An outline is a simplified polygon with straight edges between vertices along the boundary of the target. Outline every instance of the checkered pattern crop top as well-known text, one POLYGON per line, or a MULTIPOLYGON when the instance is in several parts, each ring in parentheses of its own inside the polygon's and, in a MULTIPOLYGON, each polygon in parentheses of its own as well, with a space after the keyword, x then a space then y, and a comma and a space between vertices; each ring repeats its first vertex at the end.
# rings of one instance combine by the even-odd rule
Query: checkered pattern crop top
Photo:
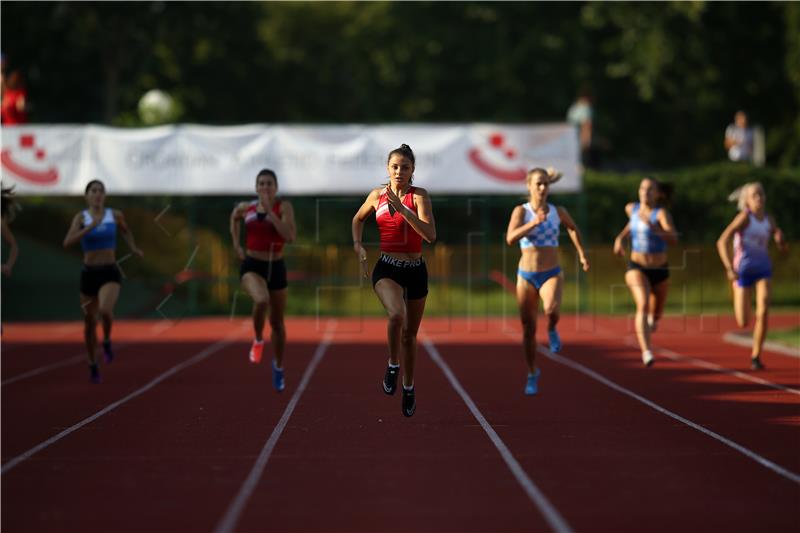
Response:
MULTIPOLYGON (((559 245, 560 219, 557 209, 554 205, 548 203, 548 214, 544 222, 539 224, 530 232, 521 238, 519 242, 520 248, 524 249, 531 247, 556 247, 559 245)), ((536 215, 529 201, 523 204, 524 214, 523 224, 530 222, 536 215)))

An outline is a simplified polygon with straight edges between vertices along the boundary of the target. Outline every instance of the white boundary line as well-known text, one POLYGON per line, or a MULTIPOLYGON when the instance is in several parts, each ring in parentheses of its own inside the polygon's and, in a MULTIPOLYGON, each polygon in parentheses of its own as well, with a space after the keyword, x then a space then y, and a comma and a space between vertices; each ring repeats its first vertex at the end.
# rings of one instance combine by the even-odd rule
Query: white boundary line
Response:
POLYGON ((440 368, 452 386, 460 396, 498 451, 510 470, 529 498, 539 510, 550 527, 556 532, 568 532, 572 531, 569 525, 543 493, 528 476, 502 440, 485 418, 442 357, 429 337, 425 336, 423 343, 430 357, 440 368))
POLYGON ((238 332, 229 333, 225 338, 206 348, 189 359, 171 368, 140 388, 74 425, 64 430, 5 463, 0 470, 0 475, 5 474, 12 469, 27 459, 58 441, 131 400, 141 395, 175 374, 201 361, 231 343, 238 332))
POLYGON ((627 396, 632 398, 649 407, 706 435, 731 448, 796 484, 800 485, 800 475, 793 472, 769 460, 747 448, 723 436, 677 414, 634 392, 608 379, 600 374, 577 362, 556 354, 541 346, 537 346, 537 350, 550 359, 580 372, 627 396))
MULTIPOLYGON (((764 350, 778 353, 796 358, 800 358, 800 349, 796 349, 771 341, 765 341, 763 345, 764 350)), ((752 337, 740 335, 732 332, 728 332, 722 335, 723 342, 724 341, 731 344, 742 346, 749 348, 752 347, 752 337)))
POLYGON ((281 418, 263 447, 252 468, 244 482, 215 529, 215 533, 231 532, 235 529, 238 521, 251 495, 256 488, 271 455, 279 439, 310 380, 316 368, 324 356, 332 341, 336 322, 332 321, 328 323, 325 333, 305 371, 298 386, 286 407, 281 418))
POLYGON ((27 371, 4 380, 0 384, 0 386, 6 386, 25 379, 59 368, 79 363, 82 361, 88 361, 86 355, 77 355, 72 357, 27 371))

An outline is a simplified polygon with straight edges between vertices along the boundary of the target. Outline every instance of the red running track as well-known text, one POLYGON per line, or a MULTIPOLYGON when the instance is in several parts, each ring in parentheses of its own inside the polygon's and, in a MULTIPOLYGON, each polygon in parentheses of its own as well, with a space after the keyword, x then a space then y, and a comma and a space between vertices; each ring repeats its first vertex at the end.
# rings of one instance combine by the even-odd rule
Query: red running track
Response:
MULTIPOLYGON (((104 384, 91 386, 81 354, 80 324, 5 324, 2 346, 2 531, 543 531, 554 529, 585 531, 800 531, 800 358, 765 353, 766 372, 752 373, 747 368, 749 350, 723 342, 721 334, 734 328, 729 317, 667 318, 654 337, 657 359, 653 368, 643 369, 627 318, 565 317, 560 327, 564 346, 561 356, 540 355, 540 395, 523 397, 525 374, 515 319, 424 319, 417 365, 418 411, 411 420, 401 416, 399 395, 388 397, 379 388, 386 360, 384 320, 291 319, 287 325, 287 388, 282 394, 271 390, 269 366, 248 363, 248 323, 221 319, 116 323, 117 361, 102 367, 104 384), (481 420, 467 407, 467 396, 481 420)), ((770 317, 774 326, 800 324, 797 314, 770 317)))

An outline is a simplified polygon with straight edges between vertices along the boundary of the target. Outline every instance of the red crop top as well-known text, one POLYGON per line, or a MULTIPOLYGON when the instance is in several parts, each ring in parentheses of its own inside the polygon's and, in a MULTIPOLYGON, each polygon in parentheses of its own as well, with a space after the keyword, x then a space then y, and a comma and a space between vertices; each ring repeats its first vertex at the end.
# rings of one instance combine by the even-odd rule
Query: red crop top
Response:
MULTIPOLYGON (((379 198, 378 206, 375 213, 380 235, 380 250, 386 252, 419 253, 422 249, 422 236, 413 229, 401 214, 390 208, 385 190, 379 198)), ((417 214, 417 208, 414 202, 414 195, 415 187, 410 187, 401 202, 417 214)))
MULTIPOLYGON (((258 201, 256 200, 249 205, 245 213, 244 217, 246 229, 246 246, 249 250, 280 253, 286 240, 281 236, 272 223, 267 217, 265 213, 257 213, 258 201)), ((273 204, 272 211, 275 215, 280 218, 280 207, 281 203, 279 199, 273 204)))

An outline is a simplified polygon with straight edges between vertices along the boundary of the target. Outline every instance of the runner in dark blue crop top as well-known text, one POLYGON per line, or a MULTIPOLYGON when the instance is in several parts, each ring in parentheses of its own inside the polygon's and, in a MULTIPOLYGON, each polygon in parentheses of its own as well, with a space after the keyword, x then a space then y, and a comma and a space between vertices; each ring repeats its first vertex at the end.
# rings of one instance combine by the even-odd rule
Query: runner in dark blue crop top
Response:
POLYGON ((101 317, 104 336, 103 347, 106 362, 111 362, 113 355, 111 344, 111 333, 114 307, 119 295, 121 280, 121 275, 115 258, 116 236, 118 229, 133 253, 143 257, 143 251, 138 248, 121 212, 104 207, 105 197, 105 186, 98 180, 93 180, 86 186, 85 195, 88 208, 75 215, 63 243, 66 248, 80 241, 84 253, 80 284, 80 302, 84 313, 85 329, 84 334, 90 370, 90 378, 93 383, 99 383, 100 379, 95 352, 97 342, 96 333, 97 313, 101 317))

